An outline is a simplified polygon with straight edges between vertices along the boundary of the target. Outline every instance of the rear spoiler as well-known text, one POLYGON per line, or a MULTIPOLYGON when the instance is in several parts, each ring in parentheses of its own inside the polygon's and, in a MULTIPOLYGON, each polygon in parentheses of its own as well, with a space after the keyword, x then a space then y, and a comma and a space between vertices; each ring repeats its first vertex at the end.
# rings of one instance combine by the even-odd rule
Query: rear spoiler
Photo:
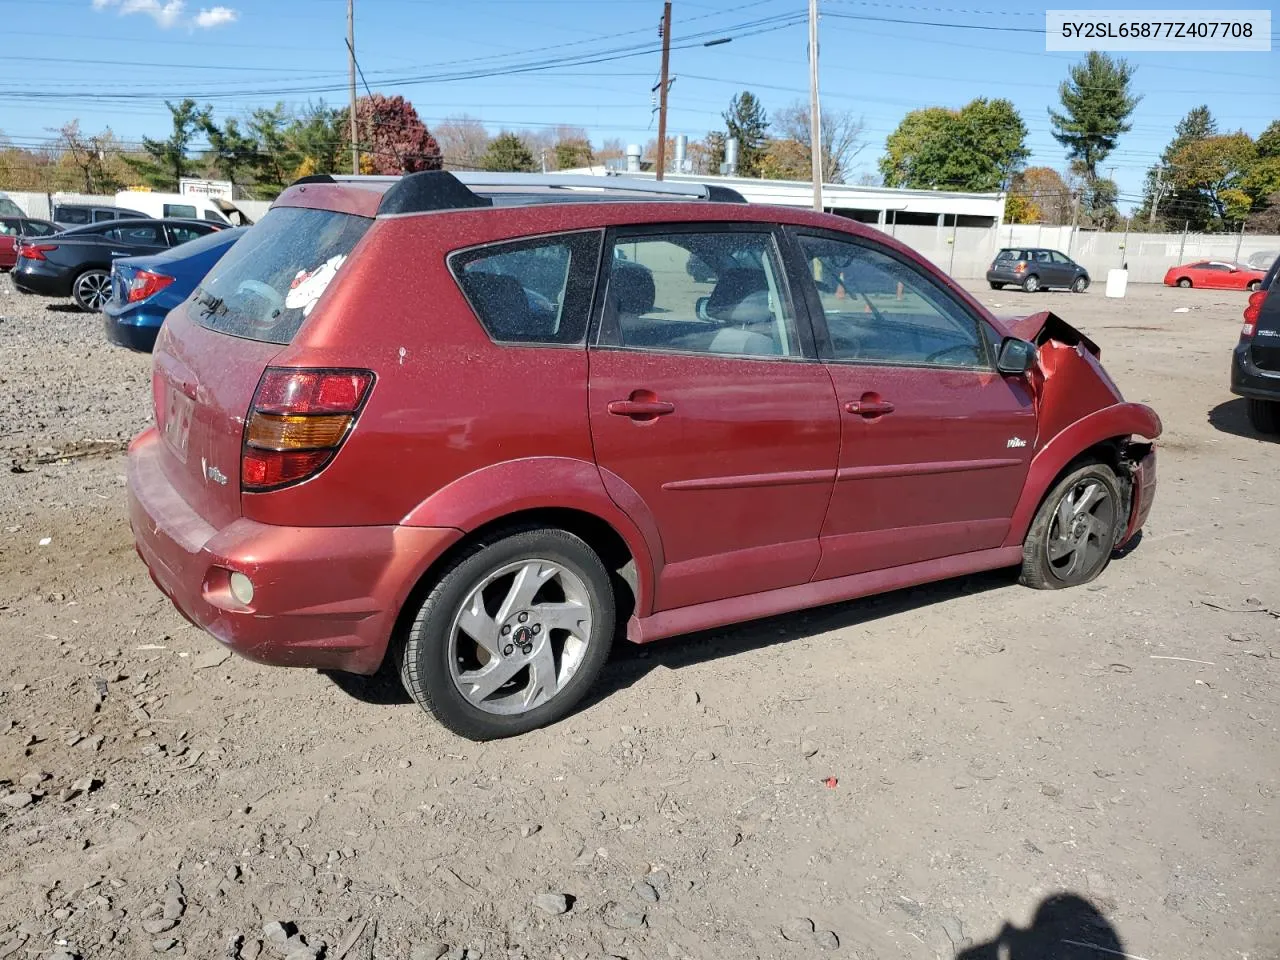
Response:
POLYGON ((1044 311, 1039 313, 1008 322, 1011 331, 1016 337, 1033 342, 1039 347, 1050 340, 1069 346, 1081 345, 1096 357, 1100 355, 1100 347, 1084 334, 1050 311, 1044 311))

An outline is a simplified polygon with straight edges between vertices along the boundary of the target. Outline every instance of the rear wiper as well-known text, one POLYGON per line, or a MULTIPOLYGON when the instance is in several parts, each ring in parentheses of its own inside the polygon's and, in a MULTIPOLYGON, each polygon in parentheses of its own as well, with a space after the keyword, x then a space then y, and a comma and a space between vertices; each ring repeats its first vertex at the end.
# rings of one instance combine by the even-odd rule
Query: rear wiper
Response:
POLYGON ((196 303, 200 305, 206 307, 206 313, 222 313, 225 309, 223 298, 214 295, 200 288, 197 291, 196 303))

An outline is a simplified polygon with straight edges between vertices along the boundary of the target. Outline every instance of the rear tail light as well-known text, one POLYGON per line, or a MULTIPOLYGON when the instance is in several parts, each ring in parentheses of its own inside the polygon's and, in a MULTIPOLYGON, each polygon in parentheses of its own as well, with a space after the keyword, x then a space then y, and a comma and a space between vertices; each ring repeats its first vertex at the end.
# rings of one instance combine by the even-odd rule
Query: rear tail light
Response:
POLYGON ((51 244, 21 243, 18 247, 18 256, 31 260, 37 260, 42 261, 46 260, 45 253, 52 251, 57 249, 57 244, 51 244))
POLYGON ((139 269, 129 283, 127 294, 127 302, 132 303, 144 300, 156 294, 174 282, 174 277, 139 269))
POLYGON ((249 492, 265 491, 295 483, 315 475, 331 460, 351 430, 374 381, 374 373, 366 370, 267 368, 256 390, 246 425, 241 468, 242 489, 249 492))
POLYGON ((1263 304, 1267 296, 1267 291, 1263 290, 1252 293, 1249 298, 1243 315, 1244 321, 1241 330, 1241 338, 1246 339, 1252 338, 1256 334, 1257 324, 1263 304))

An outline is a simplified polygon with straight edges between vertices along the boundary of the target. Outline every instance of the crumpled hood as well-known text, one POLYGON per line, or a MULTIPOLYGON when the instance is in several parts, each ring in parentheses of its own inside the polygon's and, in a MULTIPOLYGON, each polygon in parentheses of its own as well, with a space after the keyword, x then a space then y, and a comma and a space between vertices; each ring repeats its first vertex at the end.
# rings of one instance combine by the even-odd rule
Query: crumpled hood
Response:
POLYGON ((1041 346, 1050 341, 1056 341, 1067 346, 1081 345, 1096 357, 1100 357, 1100 347, 1078 330, 1049 310, 1005 322, 1013 335, 1041 346))

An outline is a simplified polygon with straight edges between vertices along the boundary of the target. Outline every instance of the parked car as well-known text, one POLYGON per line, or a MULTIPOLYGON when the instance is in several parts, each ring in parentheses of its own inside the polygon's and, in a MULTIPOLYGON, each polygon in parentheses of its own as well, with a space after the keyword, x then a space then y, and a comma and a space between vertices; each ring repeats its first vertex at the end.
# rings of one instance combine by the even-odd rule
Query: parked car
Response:
POLYGON ((51 219, 63 230, 73 229, 80 226, 126 219, 148 218, 149 214, 132 209, 113 206, 92 205, 69 203, 54 203, 51 219))
POLYGON ((1231 374, 1231 392, 1247 398, 1248 419, 1256 430, 1267 434, 1280 434, 1280 258, 1276 259, 1262 279, 1259 289, 1250 294, 1238 343, 1234 350, 1231 374))
POLYGON ((111 296, 111 264, 116 258, 156 253, 220 229, 217 224, 187 220, 164 220, 147 218, 99 223, 24 242, 19 247, 17 261, 12 274, 14 284, 20 292, 56 297, 72 297, 80 309, 97 312, 111 296))
POLYGON ((0 216, 22 218, 26 216, 25 212, 4 192, 0 190, 0 216))
POLYGON ((207 272, 245 232, 245 228, 234 228, 212 232, 159 254, 117 259, 112 264, 112 297, 103 307, 105 331, 109 341, 141 352, 150 352, 167 313, 188 297, 207 272))
POLYGON ((121 191, 116 194, 116 202, 141 210, 141 215, 164 218, 201 219, 225 225, 251 225, 252 221, 233 202, 217 197, 195 194, 164 193, 145 191, 121 191))
POLYGON ((1002 249, 996 256, 986 274, 986 278, 991 288, 998 290, 1007 285, 1020 286, 1026 293, 1056 287, 1068 289, 1076 293, 1083 293, 1091 282, 1087 270, 1066 255, 1056 250, 1040 248, 1016 247, 1002 249))
POLYGON ((52 222, 35 218, 0 216, 0 270, 7 271, 16 264, 18 242, 24 237, 35 237, 46 236, 57 232, 57 227, 52 222))
POLYGON ((1235 263, 1220 261, 1198 261, 1193 263, 1172 267, 1167 271, 1163 281, 1165 285, 1185 288, 1198 287, 1216 289, 1259 290, 1267 270, 1235 263))
POLYGON ((637 643, 969 573, 1019 565, 1023 583, 1048 590, 1090 582, 1145 523, 1155 490, 1156 413, 1121 397, 1088 337, 1047 311, 1005 325, 918 253, 846 217, 788 208, 696 201, 678 185, 615 181, 594 196, 569 199, 553 177, 502 175, 523 186, 519 203, 490 176, 427 172, 392 178, 310 177, 291 186, 166 319, 154 349, 155 425, 132 440, 128 460, 129 510, 138 553, 176 608, 231 650, 259 662, 374 674, 388 655, 415 700, 455 732, 478 740, 516 734, 565 717, 600 673, 617 629, 637 643), (686 269, 694 256, 715 275, 701 284, 686 269))

